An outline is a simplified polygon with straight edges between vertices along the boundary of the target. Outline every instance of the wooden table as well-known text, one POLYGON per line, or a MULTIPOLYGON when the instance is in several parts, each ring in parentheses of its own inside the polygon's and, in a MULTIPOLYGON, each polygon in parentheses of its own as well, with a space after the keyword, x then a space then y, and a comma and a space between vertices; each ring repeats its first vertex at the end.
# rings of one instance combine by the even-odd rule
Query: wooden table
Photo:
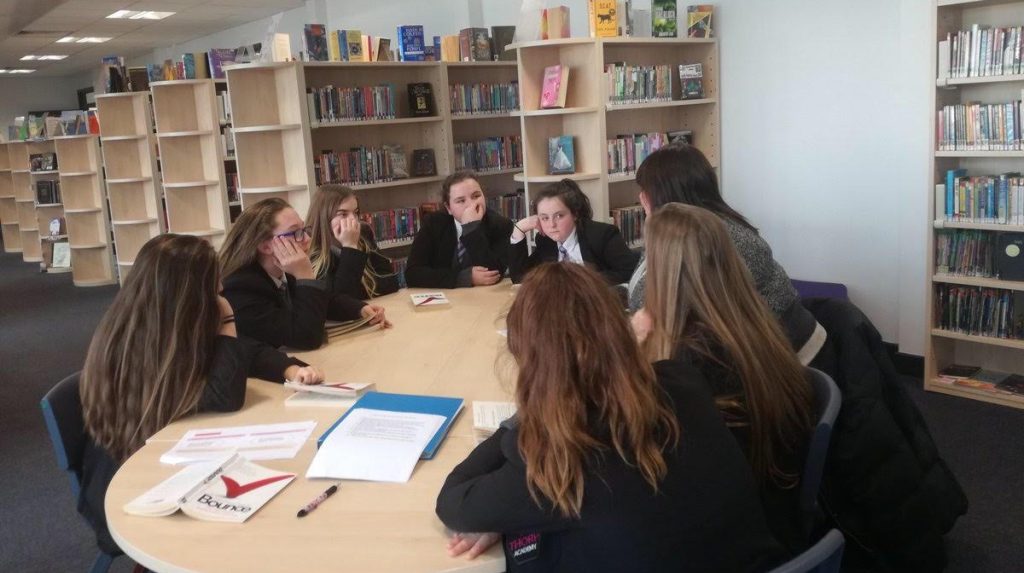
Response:
POLYGON ((341 337, 317 351, 298 353, 299 358, 323 368, 330 381, 374 381, 379 391, 464 397, 465 407, 433 460, 419 462, 408 484, 343 481, 339 491, 308 517, 297 519, 296 512, 333 482, 303 478, 315 452, 317 438, 343 411, 320 407, 284 407, 283 400, 291 393, 278 384, 249 380, 245 408, 232 414, 202 414, 174 423, 155 435, 119 469, 109 487, 105 501, 109 529, 116 542, 133 560, 154 571, 321 571, 396 572, 459 571, 487 573, 504 571, 504 558, 499 544, 475 560, 448 557, 446 547, 447 531, 434 512, 436 497, 447 474, 474 448, 471 404, 473 400, 511 401, 512 378, 506 372, 505 338, 496 331, 504 328, 503 313, 511 302, 514 288, 506 281, 494 286, 446 291, 452 305, 433 309, 413 309, 408 295, 425 289, 409 289, 373 301, 385 307, 394 327, 387 330, 364 330, 341 337), (308 441, 295 459, 257 462, 268 467, 296 473, 297 479, 243 524, 222 524, 196 520, 180 514, 157 518, 127 515, 122 506, 180 469, 159 463, 159 457, 190 429, 316 419, 317 425, 308 441))

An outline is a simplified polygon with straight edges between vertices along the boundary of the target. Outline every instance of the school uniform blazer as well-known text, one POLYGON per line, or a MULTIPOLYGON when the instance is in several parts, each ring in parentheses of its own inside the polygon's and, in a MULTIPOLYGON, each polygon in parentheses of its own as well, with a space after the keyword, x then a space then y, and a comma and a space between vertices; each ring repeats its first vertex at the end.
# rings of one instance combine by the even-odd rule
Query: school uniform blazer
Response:
MULTIPOLYGON (((611 285, 628 283, 639 260, 639 255, 628 248, 617 227, 613 225, 589 220, 578 220, 576 224, 577 238, 583 262, 593 266, 611 285)), ((533 253, 528 255, 525 239, 511 246, 510 262, 510 275, 514 283, 520 283, 528 271, 545 262, 558 262, 558 244, 548 237, 538 234, 536 238, 536 246, 533 253)))
POLYGON ((391 260, 378 252, 372 231, 368 225, 362 224, 361 229, 362 238, 369 244, 371 252, 367 253, 355 248, 331 246, 331 272, 322 277, 327 283, 328 289, 334 296, 343 295, 362 300, 371 298, 362 283, 363 273, 368 265, 376 275, 376 297, 397 292, 399 288, 398 276, 394 271, 391 260))
MULTIPOLYGON (((198 412, 231 412, 239 410, 244 404, 247 378, 251 376, 278 383, 283 382, 286 369, 292 365, 307 366, 303 361, 288 356, 265 344, 240 336, 234 337, 217 335, 210 369, 207 375, 207 380, 198 404, 198 412)), ((121 550, 113 540, 108 530, 104 506, 104 498, 110 482, 120 466, 105 449, 95 443, 91 436, 87 436, 81 467, 81 486, 77 506, 79 512, 93 528, 96 534, 98 546, 105 552, 114 555, 120 554, 121 550)))
POLYGON ((513 226, 512 221, 493 210, 487 209, 481 221, 464 225, 461 240, 467 251, 467 261, 460 267, 455 261, 457 235, 453 216, 446 212, 437 212, 425 220, 413 242, 405 275, 408 286, 431 288, 455 288, 461 286, 471 286, 471 266, 481 266, 504 273, 508 265, 509 239, 513 226))
MULTIPOLYGON (((454 468, 441 489, 435 510, 443 523, 456 532, 502 532, 508 572, 611 572, 634 571, 675 573, 698 572, 763 572, 784 559, 786 554, 768 530, 751 470, 740 448, 725 425, 698 370, 677 362, 663 361, 654 364, 663 399, 677 417, 681 430, 679 443, 662 451, 668 470, 655 492, 634 465, 623 461, 611 447, 588 457, 584 470, 584 493, 580 518, 565 518, 542 494, 539 503, 532 498, 526 481, 526 466, 518 447, 518 427, 502 428, 478 446, 465 461, 454 468)), ((592 434, 610 445, 606 421, 594 418, 592 434)))
POLYGON ((235 314, 236 326, 239 333, 275 347, 286 346, 297 349, 315 349, 322 345, 325 336, 324 327, 325 320, 350 320, 360 318, 363 302, 344 295, 331 296, 322 280, 297 280, 286 273, 287 287, 291 303, 290 309, 281 291, 257 261, 240 269, 224 279, 223 296, 229 301, 235 314))

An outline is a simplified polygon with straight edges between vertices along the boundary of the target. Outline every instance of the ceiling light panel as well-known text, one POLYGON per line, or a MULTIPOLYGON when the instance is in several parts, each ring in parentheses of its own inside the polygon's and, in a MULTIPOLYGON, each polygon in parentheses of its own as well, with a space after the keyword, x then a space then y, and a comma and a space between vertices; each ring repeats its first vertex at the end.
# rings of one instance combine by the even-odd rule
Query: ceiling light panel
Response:
POLYGON ((175 14, 177 12, 167 11, 143 11, 119 10, 105 17, 108 19, 121 19, 144 20, 160 20, 166 18, 175 14))

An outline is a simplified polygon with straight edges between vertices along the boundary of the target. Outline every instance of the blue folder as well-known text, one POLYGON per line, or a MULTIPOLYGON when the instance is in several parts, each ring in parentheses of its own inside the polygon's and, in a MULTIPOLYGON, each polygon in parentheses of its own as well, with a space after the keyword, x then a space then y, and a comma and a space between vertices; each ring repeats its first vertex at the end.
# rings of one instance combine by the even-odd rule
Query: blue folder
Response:
POLYGON ((319 448, 334 429, 353 411, 359 408, 398 412, 428 414, 444 416, 445 421, 426 446, 420 458, 425 459, 433 459, 443 439, 463 406, 464 400, 459 398, 376 392, 367 392, 318 438, 317 447, 319 448))

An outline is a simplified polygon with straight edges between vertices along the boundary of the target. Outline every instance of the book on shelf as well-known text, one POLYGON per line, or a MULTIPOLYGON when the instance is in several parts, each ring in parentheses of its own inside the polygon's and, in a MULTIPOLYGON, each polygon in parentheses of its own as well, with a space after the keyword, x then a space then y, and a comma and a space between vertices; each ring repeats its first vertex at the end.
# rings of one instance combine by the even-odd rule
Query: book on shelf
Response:
POLYGON ((415 82, 408 84, 407 88, 408 92, 410 115, 414 117, 436 116, 436 109, 432 85, 428 82, 415 82))
POLYGON ((555 137, 548 138, 548 172, 552 175, 573 174, 576 170, 573 135, 562 135, 555 137))
POLYGON ((440 61, 451 62, 456 62, 461 61, 461 44, 459 35, 444 35, 437 38, 439 40, 435 46, 435 51, 440 61))
POLYGON ((607 140, 608 174, 635 173, 637 169, 650 154, 669 144, 669 138, 666 133, 652 132, 653 133, 620 135, 613 139, 607 140))
POLYGON ((397 32, 398 50, 401 61, 424 61, 425 40, 423 25, 404 25, 397 28, 397 32))
POLYGON ((999 276, 994 264, 994 258, 997 248, 997 234, 985 231, 956 229, 937 231, 935 237, 935 273, 947 275, 989 278, 999 276))
POLYGON ((421 220, 419 209, 414 207, 402 207, 360 214, 360 217, 364 224, 368 225, 379 248, 388 248, 401 241, 412 238, 418 232, 421 220))
POLYGON ((37 172, 54 171, 58 169, 57 158, 56 154, 51 152, 45 152, 47 153, 29 154, 30 171, 37 172))
POLYGON ((564 108, 566 104, 566 100, 569 77, 569 67, 564 65, 559 64, 557 65, 549 66, 545 68, 542 80, 542 88, 539 107, 542 109, 564 108))
POLYGON ((519 110, 519 82, 514 80, 508 83, 453 84, 449 86, 450 102, 450 107, 452 115, 488 114, 507 113, 519 110))
POLYGON ((235 49, 235 62, 240 64, 243 63, 250 63, 260 61, 262 50, 262 43, 256 43, 242 45, 235 49))
POLYGON ((616 0, 587 0, 588 10, 589 33, 590 37, 616 37, 619 33, 619 26, 617 6, 616 0))
POLYGON ((124 57, 118 56, 106 56, 101 59, 100 84, 104 88, 104 93, 120 93, 132 91, 124 57))
POLYGON ((493 137, 477 141, 454 143, 455 170, 472 170, 478 172, 483 172, 522 167, 523 163, 521 135, 493 137))
POLYGON ((220 93, 216 94, 217 103, 218 119, 221 124, 232 122, 232 117, 230 103, 230 99, 225 91, 220 93))
POLYGON ((519 188, 516 192, 497 196, 486 197, 487 207, 500 213, 507 218, 513 221, 517 221, 527 216, 525 205, 525 190, 519 188))
POLYGON ((316 62, 317 61, 329 61, 326 27, 322 24, 305 24, 303 31, 303 50, 306 56, 306 61, 316 62))
POLYGON ((133 86, 133 91, 140 91, 144 92, 149 91, 150 75, 149 66, 131 67, 127 69, 130 84, 133 86))
POLYGON ((714 6, 709 4, 702 5, 691 5, 687 7, 687 37, 692 38, 710 38, 713 36, 712 21, 714 6))
MULTIPOLYGON (((66 237, 67 233, 66 220, 64 217, 57 217, 50 220, 47 227, 49 238, 54 240, 66 237)), ((44 235, 43 238, 47 238, 44 235)))
POLYGON ((437 176, 437 170, 435 154, 433 148, 425 148, 423 149, 414 149, 412 152, 412 170, 411 175, 414 177, 422 177, 437 176))
POLYGON ((223 48, 212 48, 207 53, 208 64, 211 76, 215 79, 224 79, 225 75, 223 67, 235 63, 236 53, 235 49, 223 48))
POLYGON ((318 185, 333 183, 356 185, 376 184, 409 177, 404 151, 399 144, 385 144, 379 147, 354 147, 345 152, 335 152, 329 149, 323 150, 314 158, 315 179, 318 185))
POLYGON ((256 464, 237 454, 214 461, 200 462, 188 466, 123 506, 125 512, 132 515, 154 517, 171 515, 180 509, 184 514, 199 520, 238 523, 244 522, 293 481, 295 474, 270 469, 256 464))
POLYGON ((516 61, 516 54, 514 50, 506 50, 507 46, 513 43, 515 34, 515 26, 491 26, 491 30, 492 52, 495 60, 502 61, 516 61))
POLYGON ((274 33, 271 39, 271 61, 278 62, 283 62, 290 61, 292 58, 290 39, 289 33, 274 33))
POLYGON ((668 65, 656 65, 652 66, 632 65, 622 62, 613 62, 605 65, 605 74, 609 103, 616 104, 642 103, 672 100, 672 68, 668 65))
POLYGON ((541 39, 545 40, 554 39, 571 38, 570 16, 569 7, 565 6, 556 6, 547 8, 543 10, 541 26, 541 39))
POLYGON ((682 143, 693 146, 694 140, 693 130, 676 130, 667 132, 668 139, 670 144, 678 143, 682 143))
POLYGON ((997 390, 1018 395, 1024 395, 1024 376, 1017 374, 1013 374, 1005 377, 997 383, 997 390))
POLYGON ((460 57, 460 61, 490 61, 493 59, 491 51, 491 40, 487 28, 475 28, 474 27, 461 29, 459 33, 460 57))
POLYGON ((435 45, 424 45, 424 54, 423 61, 439 61, 439 53, 435 49, 435 45))
POLYGON ((343 50, 347 57, 347 61, 356 62, 366 61, 364 54, 362 39, 362 34, 360 30, 349 29, 342 31, 344 38, 343 37, 344 46, 343 50))
POLYGON ((612 209, 611 210, 612 223, 617 227, 626 243, 632 245, 636 244, 642 240, 642 232, 646 216, 642 206, 636 205, 634 206, 612 209))
POLYGON ((315 124, 368 119, 394 119, 396 115, 395 88, 390 84, 373 86, 347 87, 324 86, 307 88, 307 104, 311 123, 315 124))
POLYGON ((375 44, 374 54, 376 61, 392 61, 391 39, 387 38, 374 38, 375 44))
POLYGON ((970 29, 947 33, 945 40, 940 40, 938 44, 939 79, 954 78, 954 79, 1008 75, 1024 73, 1024 65, 1021 60, 1024 55, 1024 43, 1021 38, 1024 26, 1001 27, 994 28, 973 23, 970 29))
POLYGON ((937 112, 937 147, 939 151, 1022 151, 1022 104, 1020 99, 1005 103, 993 104, 983 104, 975 102, 957 104, 945 106, 937 112))
POLYGON ((36 201, 38 205, 45 205, 58 204, 62 202, 61 196, 60 181, 54 180, 41 180, 36 182, 36 201))
POLYGON ((943 284, 935 284, 935 313, 939 328, 953 332, 976 336, 1006 339, 1024 339, 1024 293, 1001 289, 943 284))
POLYGON ((677 0, 652 0, 651 6, 652 24, 652 31, 653 37, 660 38, 672 38, 677 37, 678 26, 677 19, 677 0))
POLYGON ((371 62, 376 60, 374 51, 375 43, 373 37, 364 33, 361 38, 361 44, 363 57, 363 61, 371 62))
POLYGON ((235 157, 235 141, 232 127, 226 126, 221 134, 222 144, 222 148, 224 151, 226 157, 235 157))
POLYGON ((994 265, 996 274, 1003 280, 1024 281, 1024 233, 1003 233, 998 235, 996 248, 994 265))
POLYGON ((979 366, 954 364, 941 369, 938 374, 939 378, 949 383, 952 383, 957 380, 968 378, 972 376, 982 369, 979 366))
POLYGON ((408 287, 405 277, 405 271, 408 264, 408 260, 407 256, 402 258, 392 259, 392 266, 394 273, 398 279, 399 287, 403 289, 408 287))
MULTIPOLYGON (((969 223, 1024 225, 1024 178, 1018 172, 1010 172, 999 175, 968 176, 965 169, 947 170, 946 182, 944 188, 944 201, 937 201, 936 205, 944 204, 942 218, 947 221, 969 223)), ((940 184, 936 190, 939 194, 943 188, 940 184)))
POLYGON ((683 100, 704 98, 704 94, 702 64, 697 63, 695 64, 680 64, 678 69, 680 81, 681 97, 683 100))

